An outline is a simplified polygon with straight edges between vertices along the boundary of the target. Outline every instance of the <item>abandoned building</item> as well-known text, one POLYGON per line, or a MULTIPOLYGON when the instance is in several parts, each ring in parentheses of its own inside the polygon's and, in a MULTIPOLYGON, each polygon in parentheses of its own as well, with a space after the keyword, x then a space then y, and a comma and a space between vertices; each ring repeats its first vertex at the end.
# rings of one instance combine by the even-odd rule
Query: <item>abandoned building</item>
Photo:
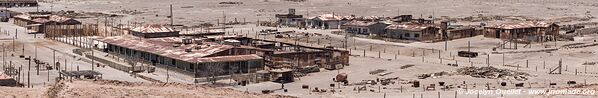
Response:
POLYGON ((295 13, 295 9, 289 9, 288 14, 276 14, 275 16, 278 20, 278 22, 280 26, 295 27, 300 27, 304 25, 305 23, 304 19, 302 15, 296 15, 295 13))
POLYGON ((482 31, 481 26, 477 25, 453 25, 451 24, 447 21, 442 21, 440 25, 441 33, 441 38, 438 40, 448 40, 464 38, 477 36, 482 34, 482 31))
POLYGON ((340 26, 343 24, 352 20, 352 17, 348 16, 341 16, 333 14, 323 14, 325 15, 321 15, 309 18, 306 20, 306 24, 307 28, 322 29, 340 29, 340 26))
POLYGON ((424 41, 437 39, 439 35, 438 30, 439 32, 440 28, 430 24, 410 23, 405 23, 401 24, 393 24, 386 27, 386 32, 384 36, 391 38, 403 39, 410 40, 424 41))
POLYGON ((325 48, 312 47, 292 44, 293 43, 277 42, 278 41, 252 39, 253 46, 255 46, 264 49, 275 50, 271 54, 266 56, 266 65, 273 68, 290 68, 297 67, 299 68, 309 66, 316 66, 320 68, 333 69, 338 69, 349 64, 349 51, 335 49, 325 48))
POLYGON ((202 41, 201 39, 193 38, 168 37, 156 38, 143 38, 125 35, 123 36, 115 36, 96 39, 97 40, 104 43, 104 47, 103 51, 113 54, 137 59, 141 61, 149 62, 154 66, 167 66, 179 69, 181 73, 184 73, 188 75, 200 76, 207 76, 210 74, 226 74, 232 72, 239 72, 246 73, 249 71, 254 72, 254 71, 263 69, 263 58, 259 54, 264 54, 250 49, 245 46, 239 46, 239 41, 224 40, 219 42, 212 42, 202 41))
POLYGON ((25 7, 34 6, 38 6, 38 0, 0 0, 0 6, 5 7, 25 7))
POLYGON ((26 27, 32 33, 45 33, 42 31, 45 31, 45 27, 48 25, 79 25, 82 23, 79 21, 74 19, 56 15, 46 14, 34 14, 25 13, 18 15, 14 16, 14 24, 18 25, 19 26, 26 27))
POLYGON ((560 32, 559 25, 558 25, 554 23, 538 22, 534 21, 528 21, 524 22, 520 22, 502 23, 485 26, 483 31, 485 37, 495 38, 506 39, 522 39, 523 41, 532 42, 538 42, 545 41, 548 39, 554 38, 558 36, 559 36, 559 30, 560 32))
POLYGON ((0 86, 17 86, 18 84, 18 83, 15 79, 8 75, 4 72, 0 72, 0 86))
POLYGON ((390 19, 394 22, 400 23, 405 22, 409 22, 413 19, 412 16, 413 15, 401 15, 393 17, 390 19))
POLYGON ((155 33, 140 33, 146 35, 141 35, 133 33, 130 35, 114 36, 95 39, 100 42, 99 46, 101 50, 116 56, 146 63, 157 67, 168 66, 175 68, 177 72, 198 77, 203 77, 215 74, 219 75, 223 75, 231 73, 245 73, 254 72, 268 68, 281 68, 311 66, 316 66, 329 69, 337 69, 348 64, 348 51, 324 48, 319 48, 294 45, 290 43, 286 43, 274 41, 263 40, 237 36, 213 35, 189 36, 179 36, 169 35, 176 32, 164 26, 143 26, 148 28, 143 30, 136 28, 131 30, 147 32, 153 32, 155 33), (155 32, 171 32, 165 34, 155 32), (150 35, 152 34, 161 34, 159 35, 150 35))
POLYGON ((385 30, 385 27, 389 25, 383 23, 371 21, 359 21, 355 20, 346 23, 342 25, 342 28, 346 31, 344 32, 353 34, 370 35, 380 35, 384 34, 385 30))
POLYGON ((130 31, 132 35, 145 38, 150 38, 167 37, 175 37, 179 36, 179 31, 177 31, 172 28, 168 27, 158 24, 149 24, 138 27, 128 30, 130 31))
POLYGON ((451 39, 456 39, 472 37, 477 36, 482 34, 480 30, 474 26, 449 26, 448 31, 447 29, 448 34, 448 38, 451 39))

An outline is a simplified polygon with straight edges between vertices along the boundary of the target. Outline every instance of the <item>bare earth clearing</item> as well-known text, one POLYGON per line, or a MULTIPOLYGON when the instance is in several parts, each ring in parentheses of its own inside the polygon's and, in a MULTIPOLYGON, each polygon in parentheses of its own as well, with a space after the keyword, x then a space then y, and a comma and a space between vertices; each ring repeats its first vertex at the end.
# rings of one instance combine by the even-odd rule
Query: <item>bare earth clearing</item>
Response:
POLYGON ((207 87, 208 86, 200 86, 183 84, 171 83, 167 84, 163 83, 152 83, 130 82, 126 82, 110 80, 101 80, 97 81, 85 80, 74 80, 73 82, 63 81, 49 87, 31 88, 2 87, 0 91, 0 97, 14 97, 21 98, 25 97, 34 98, 48 98, 46 97, 54 98, 58 97, 63 98, 76 98, 107 97, 112 97, 117 98, 121 97, 140 98, 162 98, 166 97, 177 98, 195 98, 199 97, 204 98, 255 98, 284 98, 289 96, 272 95, 268 95, 253 93, 242 92, 231 89, 207 87))
MULTIPOLYGON (((302 77, 294 82, 284 85, 289 92, 283 92, 279 83, 267 82, 230 87, 239 91, 215 88, 191 87, 184 85, 171 85, 147 84, 80 81, 65 83, 63 88, 57 95, 62 97, 95 96, 123 97, 134 96, 153 97, 157 96, 180 97, 236 97, 281 97, 274 95, 247 94, 240 92, 246 90, 250 92, 259 93, 263 90, 276 90, 274 94, 279 94, 310 98, 322 97, 359 98, 380 98, 384 97, 399 98, 409 98, 413 96, 430 98, 459 96, 457 98, 477 98, 477 94, 459 94, 455 95, 457 91, 493 89, 554 90, 572 88, 566 82, 575 81, 579 84, 598 84, 598 68, 596 64, 583 64, 587 62, 598 62, 598 47, 572 48, 564 46, 578 43, 589 44, 597 44, 592 41, 565 41, 531 44, 531 48, 524 48, 522 44, 518 50, 506 49, 491 50, 502 40, 477 36, 476 37, 453 40, 448 42, 447 50, 444 50, 444 42, 432 43, 398 43, 362 38, 349 38, 349 47, 352 55, 350 65, 340 70, 325 70, 302 77), (487 66, 527 73, 531 75, 527 80, 477 78, 466 75, 452 74, 421 79, 416 76, 427 73, 454 72, 458 69, 469 66, 483 67, 487 66), (355 88, 365 86, 353 84, 367 80, 376 80, 376 78, 393 78, 398 77, 397 83, 384 86, 380 85, 365 85, 367 90, 358 92, 355 88), (440 90, 438 86, 435 91, 423 91, 422 87, 414 88, 406 82, 417 80, 423 85, 437 84, 444 81, 447 85, 462 86, 448 90, 440 90), (331 79, 339 73, 347 73, 350 85, 332 88, 328 85, 335 84, 331 79), (471 41, 472 51, 481 52, 480 56, 471 59, 455 56, 457 52, 467 50, 467 41, 471 41), (550 70, 558 66, 560 59, 563 59, 563 74, 547 74, 550 70), (302 85, 309 85, 311 90, 316 87, 329 90, 336 89, 335 93, 330 92, 320 93, 301 88, 302 85), (377 69, 383 69, 393 73, 383 76, 371 75, 367 72, 377 69), (547 49, 557 49, 549 52, 522 52, 525 51, 538 51, 547 49), (525 83, 524 87, 515 87, 516 83, 525 83), (499 82, 508 82, 507 86, 500 86, 499 82), (457 63, 459 67, 447 66, 449 63, 453 64, 457 63), (408 68, 399 68, 405 65, 415 65, 408 68), (489 63, 485 61, 490 57, 489 63), (556 82, 554 86, 549 85, 556 82), (467 89, 463 88, 467 84, 467 89)), ((174 23, 189 26, 205 23, 215 24, 226 15, 228 21, 234 21, 234 17, 239 21, 255 22, 259 20, 274 21, 274 14, 287 13, 287 8, 296 8, 298 14, 309 16, 333 13, 342 15, 373 16, 394 16, 398 14, 413 14, 415 18, 433 16, 437 18, 456 19, 458 24, 478 24, 484 22, 515 20, 539 20, 560 22, 560 25, 582 23, 589 23, 598 21, 592 15, 598 15, 598 3, 594 0, 308 0, 304 2, 292 2, 281 0, 176 0, 172 1, 154 0, 67 0, 41 3, 40 10, 73 10, 79 12, 98 12, 122 14, 126 17, 113 19, 115 23, 125 24, 131 22, 153 24, 157 23, 162 24, 170 23, 167 17, 169 10, 168 5, 173 4, 174 23), (495 16, 504 18, 471 20, 467 17, 479 17, 484 16, 495 16), (218 2, 243 2, 243 4, 218 4, 218 2)), ((315 38, 321 38, 323 46, 330 46, 341 47, 345 36, 329 33, 334 30, 298 30, 294 28, 276 28, 282 31, 292 30, 320 34, 308 41, 303 37, 299 43, 303 45, 314 45, 315 38)), ((503 96, 509 98, 531 97, 544 98, 576 97, 587 98, 592 98, 598 95, 565 95, 527 94, 502 95, 498 94, 481 95, 482 98, 494 98, 503 96)), ((0 95, 10 95, 29 96, 45 96, 45 92, 18 88, 0 88, 0 95)), ((233 26, 242 35, 254 35, 256 31, 263 29, 276 29, 272 27, 257 27, 253 24, 233 26)), ((10 8, 19 11, 35 11, 37 8, 10 8)), ((284 41, 289 39, 276 39, 272 36, 261 36, 258 38, 284 41)), ((596 86, 582 86, 578 88, 595 90, 596 86)), ((95 18, 82 19, 89 23, 96 23, 95 18)), ((597 35, 589 35, 595 39, 597 35)))

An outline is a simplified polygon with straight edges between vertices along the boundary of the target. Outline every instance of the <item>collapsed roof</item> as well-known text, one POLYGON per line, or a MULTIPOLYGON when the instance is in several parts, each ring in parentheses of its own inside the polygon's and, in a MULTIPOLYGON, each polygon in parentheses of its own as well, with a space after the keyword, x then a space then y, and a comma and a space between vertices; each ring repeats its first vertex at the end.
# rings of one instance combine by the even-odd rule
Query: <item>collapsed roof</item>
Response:
POLYGON ((485 27, 489 28, 493 28, 508 29, 512 29, 529 28, 544 27, 544 28, 554 24, 555 23, 550 23, 534 21, 527 21, 523 22, 519 22, 501 23, 493 24, 485 27))
POLYGON ((113 45, 130 49, 149 53, 179 60, 194 63, 214 62, 235 61, 254 60, 263 59, 259 56, 254 54, 248 55, 242 55, 222 56, 210 57, 210 55, 229 50, 234 48, 234 46, 221 44, 210 42, 203 42, 201 45, 197 44, 181 44, 177 47, 174 47, 174 44, 182 40, 182 38, 174 37, 155 38, 149 39, 141 38, 130 36, 111 36, 113 37, 108 37, 96 39, 96 40, 113 45), (185 51, 185 49, 193 49, 190 51, 185 51))

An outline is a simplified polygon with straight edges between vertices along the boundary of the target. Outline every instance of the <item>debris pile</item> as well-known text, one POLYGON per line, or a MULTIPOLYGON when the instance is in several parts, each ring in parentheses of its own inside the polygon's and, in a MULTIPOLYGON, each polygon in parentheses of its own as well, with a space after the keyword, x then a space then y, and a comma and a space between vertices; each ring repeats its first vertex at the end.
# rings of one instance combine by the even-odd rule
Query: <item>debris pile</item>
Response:
POLYGON ((456 21, 469 22, 474 22, 491 21, 501 20, 506 21, 540 21, 544 19, 532 18, 533 17, 520 16, 513 16, 495 15, 489 15, 477 14, 479 15, 474 15, 466 17, 455 17, 457 18, 445 16, 437 19, 442 20, 456 21))
POLYGON ((598 62, 585 62, 581 65, 594 65, 598 63, 598 62))
POLYGON ((417 77, 420 79, 425 79, 430 77, 435 78, 439 77, 437 76, 449 75, 449 73, 444 71, 436 73, 434 73, 426 74, 428 73, 418 75, 417 77))
POLYGON ((486 78, 495 79, 499 78, 508 80, 509 79, 514 79, 520 81, 524 81, 528 79, 527 77, 532 75, 522 72, 513 71, 506 69, 500 69, 492 67, 464 67, 466 68, 461 68, 457 70, 458 74, 467 75, 469 75, 473 77, 482 78, 486 78))
POLYGON ((243 2, 235 2, 230 1, 226 2, 219 2, 219 4, 243 4, 243 2))
POLYGON ((282 0, 284 1, 297 2, 305 2, 307 0, 282 0))
POLYGON ((416 65, 409 64, 407 65, 401 66, 400 69, 405 69, 416 65))
POLYGON ((383 69, 377 69, 372 71, 371 71, 368 73, 373 75, 381 73, 387 71, 383 69))
POLYGON ((144 12, 136 10, 119 10, 117 11, 113 11, 110 13, 118 13, 123 14, 134 15, 143 14, 144 12))

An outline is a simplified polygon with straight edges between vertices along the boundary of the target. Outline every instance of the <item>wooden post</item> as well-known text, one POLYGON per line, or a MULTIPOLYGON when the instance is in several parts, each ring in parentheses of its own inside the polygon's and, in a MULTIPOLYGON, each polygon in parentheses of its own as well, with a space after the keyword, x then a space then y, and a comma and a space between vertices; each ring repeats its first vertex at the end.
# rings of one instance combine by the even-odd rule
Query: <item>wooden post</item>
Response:
POLYGON ((502 66, 505 66, 505 54, 503 52, 502 57, 502 66))
POLYGON ((422 49, 422 62, 425 62, 425 51, 426 50, 422 49))
POLYGON ((457 91, 455 91, 454 98, 457 98, 457 91))
POLYGON ((400 49, 397 49, 397 55, 400 55, 400 49))
POLYGON ((543 62, 543 69, 545 69, 546 68, 545 59, 543 62))
POLYGON ((489 60, 490 60, 490 56, 489 55, 491 54, 487 54, 487 58, 486 63, 487 63, 487 67, 490 67, 489 60))

